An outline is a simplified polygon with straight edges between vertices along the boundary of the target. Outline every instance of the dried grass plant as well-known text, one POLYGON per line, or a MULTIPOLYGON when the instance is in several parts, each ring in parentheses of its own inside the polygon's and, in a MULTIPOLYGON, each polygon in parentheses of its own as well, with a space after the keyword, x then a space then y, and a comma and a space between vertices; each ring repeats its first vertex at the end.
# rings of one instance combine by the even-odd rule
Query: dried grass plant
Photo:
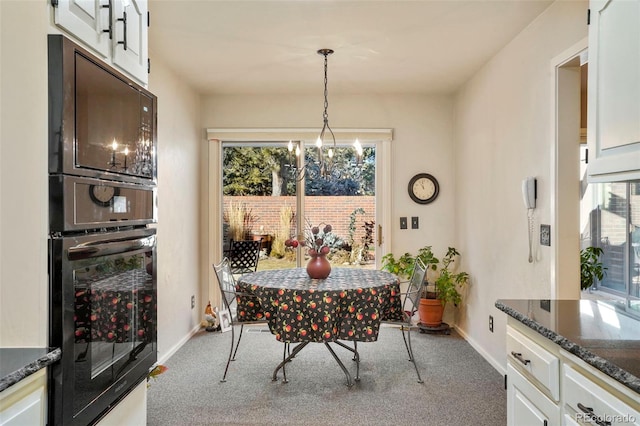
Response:
POLYGON ((285 241, 291 237, 291 226, 294 215, 292 207, 288 206, 284 206, 280 209, 279 220, 279 225, 274 238, 271 249, 271 256, 278 258, 281 258, 285 256, 285 241))
POLYGON ((251 209, 247 210, 246 205, 240 202, 237 203, 231 202, 228 209, 224 215, 224 220, 228 222, 229 226, 229 237, 235 241, 244 240, 252 231, 253 225, 258 218, 253 214, 251 209))

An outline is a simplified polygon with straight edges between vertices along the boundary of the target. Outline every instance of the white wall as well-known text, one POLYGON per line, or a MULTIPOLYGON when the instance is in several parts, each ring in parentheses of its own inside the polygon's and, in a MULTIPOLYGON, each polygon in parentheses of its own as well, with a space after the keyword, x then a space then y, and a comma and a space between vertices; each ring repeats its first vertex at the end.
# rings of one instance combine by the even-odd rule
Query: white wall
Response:
POLYGON ((47 51, 48 9, 46 0, 33 1, 1 0, 0 8, 0 231, 0 346, 46 346, 48 326, 47 244, 48 222, 47 155, 48 116, 47 109, 47 51))
MULTIPOLYGON (((399 255, 405 252, 416 252, 419 247, 429 244, 439 253, 454 243, 454 190, 452 128, 452 98, 445 96, 395 95, 379 96, 342 96, 330 93, 329 117, 331 128, 393 128, 394 134, 392 144, 392 223, 388 224, 392 229, 391 251, 399 255), (418 205, 411 201, 406 190, 410 177, 419 172, 429 172, 439 180, 441 190, 438 199, 430 205, 418 205), (420 230, 399 230, 399 216, 419 216, 420 230)), ((322 124, 322 93, 312 96, 215 96, 203 98, 202 121, 204 127, 269 128, 285 127, 320 128, 322 124)))
POLYGON ((158 293, 158 357, 161 362, 176 351, 199 325, 207 301, 202 302, 201 289, 206 283, 201 283, 200 268, 200 240, 202 236, 200 229, 200 189, 201 183, 199 166, 204 135, 199 119, 199 96, 161 62, 154 59, 148 87, 158 98, 158 293), (191 295, 196 296, 196 307, 191 309, 191 295))
POLYGON ((494 307, 495 299, 524 298, 552 298, 550 280, 550 249, 539 245, 539 227, 541 223, 554 225, 550 221, 553 190, 550 186, 552 173, 551 156, 553 146, 551 112, 552 59, 585 37, 587 33, 586 17, 587 1, 560 1, 553 4, 476 74, 458 93, 455 100, 456 223, 458 232, 456 240, 464 257, 461 265, 471 273, 472 281, 467 298, 466 311, 458 319, 458 325, 470 341, 499 368, 505 367, 505 330, 506 316, 494 307), (528 263, 527 220, 520 189, 521 181, 525 176, 536 176, 538 180, 538 203, 535 212, 534 249, 535 263, 528 263), (495 331, 491 334, 488 329, 489 314, 495 317, 495 331))

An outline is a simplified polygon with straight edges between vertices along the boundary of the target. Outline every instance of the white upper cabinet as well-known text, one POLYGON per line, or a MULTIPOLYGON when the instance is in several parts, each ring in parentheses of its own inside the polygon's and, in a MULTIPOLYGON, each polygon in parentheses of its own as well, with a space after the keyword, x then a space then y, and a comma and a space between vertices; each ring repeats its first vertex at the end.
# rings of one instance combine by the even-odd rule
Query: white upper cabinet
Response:
POLYGON ((590 0, 589 50, 588 107, 589 180, 593 182, 640 179, 640 0, 590 0))
POLYGON ((109 35, 109 7, 103 7, 100 0, 58 0, 52 2, 54 5, 54 20, 57 25, 80 39, 88 46, 104 58, 108 57, 111 47, 111 41, 109 35))
POLYGON ((105 60, 144 85, 148 83, 148 5, 147 0, 52 0, 55 24, 79 40, 105 60))
POLYGON ((139 80, 147 82, 148 66, 148 43, 147 39, 148 33, 147 29, 148 23, 147 2, 139 0, 118 0, 113 2, 114 11, 117 21, 114 28, 114 34, 115 41, 113 53, 113 63, 121 69, 130 73, 139 80))

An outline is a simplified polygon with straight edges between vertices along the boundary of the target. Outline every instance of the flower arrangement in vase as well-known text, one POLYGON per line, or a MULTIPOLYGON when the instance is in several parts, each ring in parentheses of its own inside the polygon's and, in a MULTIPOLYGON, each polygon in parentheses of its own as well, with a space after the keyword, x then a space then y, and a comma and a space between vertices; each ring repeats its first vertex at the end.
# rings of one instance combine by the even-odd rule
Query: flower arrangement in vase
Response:
POLYGON ((299 246, 307 247, 310 259, 307 265, 307 272, 312 279, 323 279, 328 277, 331 271, 331 265, 326 257, 332 247, 341 242, 332 233, 332 226, 326 223, 322 229, 318 226, 309 226, 306 233, 297 239, 293 238, 285 241, 285 246, 295 248, 299 246))

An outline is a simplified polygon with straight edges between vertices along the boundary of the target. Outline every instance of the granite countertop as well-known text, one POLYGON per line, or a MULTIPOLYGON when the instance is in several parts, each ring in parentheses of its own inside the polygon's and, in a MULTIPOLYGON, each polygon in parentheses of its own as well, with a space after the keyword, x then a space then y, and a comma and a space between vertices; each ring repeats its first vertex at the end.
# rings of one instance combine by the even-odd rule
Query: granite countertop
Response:
POLYGON ((61 349, 57 348, 15 348, 0 348, 0 392, 17 383, 28 376, 49 365, 59 360, 61 356, 61 349))
POLYGON ((627 309, 624 304, 606 300, 498 300, 494 306, 602 372, 640 394, 640 313, 627 309))

